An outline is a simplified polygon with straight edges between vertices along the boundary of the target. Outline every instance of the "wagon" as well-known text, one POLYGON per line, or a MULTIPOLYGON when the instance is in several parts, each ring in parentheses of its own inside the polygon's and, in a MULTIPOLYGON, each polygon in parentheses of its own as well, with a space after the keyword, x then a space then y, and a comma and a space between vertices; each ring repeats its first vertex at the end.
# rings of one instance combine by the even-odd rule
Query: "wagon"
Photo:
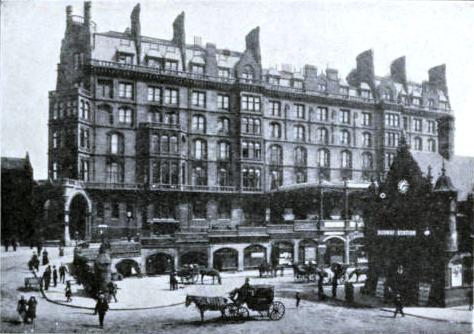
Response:
POLYGON ((262 316, 265 316, 272 320, 279 320, 285 315, 285 307, 282 302, 274 300, 274 287, 270 285, 252 285, 245 289, 245 292, 242 288, 234 289, 230 294, 230 299, 234 302, 226 304, 223 310, 223 313, 226 318, 237 318, 244 319, 249 317, 249 310, 256 311, 262 316), (234 297, 238 294, 237 298, 234 297))
POLYGON ((191 284, 197 283, 199 276, 200 270, 199 266, 195 265, 186 265, 181 268, 177 271, 177 275, 180 279, 182 284, 184 283, 191 284))
POLYGON ((36 277, 25 277, 24 281, 25 289, 28 290, 40 290, 41 284, 41 279, 36 277))

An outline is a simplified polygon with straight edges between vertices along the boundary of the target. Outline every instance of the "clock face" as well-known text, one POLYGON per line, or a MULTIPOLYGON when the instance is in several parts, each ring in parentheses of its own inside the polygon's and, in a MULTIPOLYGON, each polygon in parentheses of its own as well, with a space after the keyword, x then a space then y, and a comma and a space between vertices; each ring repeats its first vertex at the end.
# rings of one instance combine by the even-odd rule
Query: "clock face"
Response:
POLYGON ((407 180, 401 179, 398 184, 398 189, 400 193, 405 194, 407 192, 409 188, 409 184, 407 180))

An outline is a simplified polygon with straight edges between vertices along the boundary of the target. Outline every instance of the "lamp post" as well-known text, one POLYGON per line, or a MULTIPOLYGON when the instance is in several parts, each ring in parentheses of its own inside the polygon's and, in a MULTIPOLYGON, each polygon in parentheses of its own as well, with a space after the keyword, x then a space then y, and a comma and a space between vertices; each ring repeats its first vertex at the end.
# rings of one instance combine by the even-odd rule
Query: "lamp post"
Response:
POLYGON ((132 213, 131 211, 127 211, 127 239, 129 243, 131 241, 130 230, 130 221, 132 218, 132 213))

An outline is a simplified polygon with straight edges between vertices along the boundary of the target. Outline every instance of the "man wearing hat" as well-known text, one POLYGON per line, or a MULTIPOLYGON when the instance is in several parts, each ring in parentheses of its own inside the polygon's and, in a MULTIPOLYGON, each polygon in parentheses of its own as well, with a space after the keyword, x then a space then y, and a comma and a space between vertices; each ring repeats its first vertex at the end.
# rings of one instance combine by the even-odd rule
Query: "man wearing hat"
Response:
POLYGON ((95 313, 93 314, 97 314, 98 312, 99 318, 100 327, 103 328, 103 324, 106 312, 108 311, 109 307, 109 306, 104 294, 102 293, 100 293, 95 308, 95 313))

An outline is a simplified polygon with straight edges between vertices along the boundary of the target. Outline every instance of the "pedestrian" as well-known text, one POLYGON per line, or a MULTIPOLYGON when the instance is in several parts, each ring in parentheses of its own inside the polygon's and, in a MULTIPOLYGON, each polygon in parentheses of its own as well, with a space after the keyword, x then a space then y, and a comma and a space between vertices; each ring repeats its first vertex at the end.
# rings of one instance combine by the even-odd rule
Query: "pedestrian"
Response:
POLYGON ((319 278, 318 281, 318 296, 319 300, 324 300, 326 296, 324 292, 323 284, 324 276, 324 269, 320 269, 318 273, 319 278))
POLYGON ((60 243, 59 248, 59 255, 60 257, 64 256, 64 248, 60 243))
POLYGON ((295 299, 296 297, 296 306, 298 309, 300 302, 300 298, 301 300, 299 292, 296 292, 295 299))
POLYGON ((51 274, 52 274, 51 270, 51 266, 48 266, 44 272, 43 274, 44 288, 47 291, 49 288, 51 281, 51 274))
POLYGON ((41 241, 38 241, 37 244, 37 253, 39 257, 42 253, 41 252, 43 247, 41 241))
POLYGON ((38 270, 39 272, 39 265, 40 263, 39 258, 37 254, 34 254, 33 257, 33 266, 37 272, 38 270))
POLYGON ((33 296, 31 296, 27 303, 28 307, 26 314, 25 321, 26 322, 28 322, 29 319, 33 325, 34 322, 35 317, 36 319, 36 314, 37 304, 38 304, 35 297, 33 296))
POLYGON ((110 281, 107 285, 107 287, 109 298, 109 302, 111 299, 111 297, 113 297, 116 304, 118 301, 116 296, 117 292, 117 287, 115 283, 111 282, 110 281))
POLYGON ((58 276, 58 272, 55 265, 53 265, 53 283, 55 288, 57 285, 58 276))
POLYGON ((42 254, 42 265, 47 265, 49 262, 48 253, 46 249, 45 249, 42 254))
POLYGON ((66 266, 62 263, 61 264, 59 268, 59 274, 60 282, 64 284, 65 282, 65 276, 67 271, 68 271, 66 266))
POLYGON ((9 243, 8 239, 4 239, 4 242, 5 252, 8 252, 9 244, 9 243))
POLYGON ((336 272, 334 272, 334 274, 332 282, 332 297, 335 298, 337 297, 337 293, 338 279, 338 273, 336 272))
POLYGON ((17 243, 15 239, 16 238, 12 238, 11 240, 11 244, 13 248, 14 252, 16 252, 17 247, 17 243))
POLYGON ((404 317, 402 301, 400 293, 397 293, 395 296, 394 305, 395 303, 395 310, 394 317, 395 319, 399 311, 403 318, 404 317))
POLYGON ((95 309, 94 315, 96 315, 98 312, 99 318, 100 327, 103 328, 103 324, 105 316, 105 315, 109 308, 109 306, 105 297, 103 294, 100 294, 98 300, 96 304, 95 309))
POLYGON ((170 290, 176 290, 177 288, 177 284, 176 273, 173 271, 171 271, 170 274, 170 283, 169 281, 170 285, 170 290))
POLYGON ((66 302, 71 302, 72 300, 72 291, 71 286, 69 281, 67 281, 65 291, 66 302))
POLYGON ((19 301, 18 299, 17 307, 17 311, 21 320, 21 322, 25 322, 26 321, 27 305, 27 301, 23 295, 21 295, 19 301))

